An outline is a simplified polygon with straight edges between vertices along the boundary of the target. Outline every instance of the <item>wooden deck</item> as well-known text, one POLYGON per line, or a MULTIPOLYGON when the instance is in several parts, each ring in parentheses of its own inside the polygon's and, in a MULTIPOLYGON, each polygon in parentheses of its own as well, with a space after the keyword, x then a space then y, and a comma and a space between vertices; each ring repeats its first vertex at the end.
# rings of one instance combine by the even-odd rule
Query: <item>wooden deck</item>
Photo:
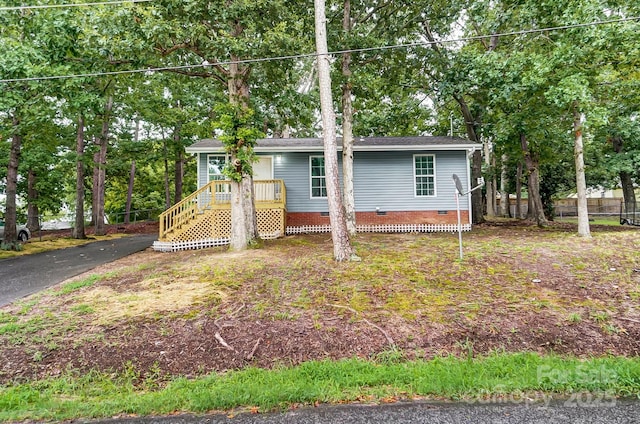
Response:
MULTIPOLYGON (((159 240, 163 242, 193 242, 201 240, 218 239, 224 239, 229 237, 231 226, 231 186, 230 181, 212 181, 161 214, 159 220, 159 240)), ((286 190, 283 180, 255 180, 254 189, 258 231, 262 238, 274 238, 285 234, 286 190)))

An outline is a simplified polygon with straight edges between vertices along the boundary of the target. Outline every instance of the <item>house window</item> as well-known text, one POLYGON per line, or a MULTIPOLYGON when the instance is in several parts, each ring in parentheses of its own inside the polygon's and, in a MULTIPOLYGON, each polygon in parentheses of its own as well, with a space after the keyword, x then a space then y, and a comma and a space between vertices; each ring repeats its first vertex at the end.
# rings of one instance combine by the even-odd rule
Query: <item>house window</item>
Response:
POLYGON ((208 181, 221 180, 225 180, 228 178, 222 174, 227 161, 227 157, 223 155, 208 155, 208 181))
POLYGON ((435 196, 436 192, 435 187, 435 155, 414 155, 414 168, 415 194, 417 197, 430 196, 435 196))
POLYGON ((310 159, 311 190, 311 198, 326 198, 327 196, 325 173, 324 162, 324 156, 311 156, 310 159))
POLYGON ((229 201, 228 197, 230 190, 229 178, 223 174, 224 169, 228 161, 228 157, 224 155, 208 155, 207 165, 208 169, 208 181, 225 181, 220 183, 215 183, 216 202, 227 202, 229 201))

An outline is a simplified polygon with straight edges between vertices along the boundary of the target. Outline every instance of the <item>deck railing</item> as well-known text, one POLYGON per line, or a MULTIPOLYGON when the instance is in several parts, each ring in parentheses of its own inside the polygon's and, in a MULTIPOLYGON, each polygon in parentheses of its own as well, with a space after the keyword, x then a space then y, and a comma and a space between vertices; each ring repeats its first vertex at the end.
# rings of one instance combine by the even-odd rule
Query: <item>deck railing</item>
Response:
MULTIPOLYGON (((210 182, 162 213, 159 218, 159 240, 165 240, 168 233, 187 224, 206 210, 230 208, 231 198, 231 182, 227 180, 218 180, 210 182)), ((286 204, 286 190, 283 180, 254 180, 254 193, 256 208, 284 208, 286 204)))

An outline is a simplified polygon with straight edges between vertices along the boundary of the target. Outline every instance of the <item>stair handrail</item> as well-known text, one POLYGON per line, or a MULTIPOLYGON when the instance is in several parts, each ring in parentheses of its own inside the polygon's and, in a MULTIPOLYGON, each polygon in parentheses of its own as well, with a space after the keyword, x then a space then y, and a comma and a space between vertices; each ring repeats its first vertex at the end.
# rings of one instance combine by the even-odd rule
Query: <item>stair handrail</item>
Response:
POLYGON ((209 206, 211 199, 215 197, 215 184, 219 184, 222 182, 214 179, 183 199, 160 214, 159 219, 159 239, 163 240, 170 231, 176 227, 190 220, 195 214, 209 206), (198 199, 203 193, 213 191, 214 195, 209 197, 210 201, 203 205, 199 205, 198 199))
MULTIPOLYGON (((230 180, 212 180, 200 188, 160 214, 159 219, 159 240, 165 240, 168 233, 192 220, 200 213, 216 204, 226 204, 230 203, 230 180), (223 198, 219 199, 218 194, 223 195, 223 198), (201 201, 202 198, 207 201, 201 201)), ((274 192, 270 193, 275 197, 262 200, 256 200, 256 203, 272 203, 286 205, 286 189, 283 180, 254 180, 254 192, 257 185, 272 185, 274 192)))

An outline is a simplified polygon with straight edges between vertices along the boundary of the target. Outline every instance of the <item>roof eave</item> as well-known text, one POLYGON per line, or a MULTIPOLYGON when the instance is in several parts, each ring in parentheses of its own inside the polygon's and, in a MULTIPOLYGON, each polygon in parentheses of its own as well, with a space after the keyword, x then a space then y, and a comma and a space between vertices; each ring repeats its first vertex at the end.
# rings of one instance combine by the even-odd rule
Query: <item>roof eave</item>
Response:
POLYGON ((427 145, 412 145, 378 146, 374 145, 366 146, 354 146, 354 151, 417 151, 434 150, 438 151, 453 150, 479 150, 482 146, 478 144, 452 144, 446 145, 431 144, 427 145))
MULTIPOLYGON (((380 152, 387 151, 448 151, 452 150, 459 151, 463 150, 472 152, 473 151, 480 150, 482 146, 479 144, 456 144, 454 145, 405 145, 387 146, 383 145, 377 146, 373 145, 363 146, 354 145, 354 151, 376 151, 380 152)), ((323 151, 323 146, 277 146, 272 147, 262 146, 255 146, 255 153, 278 153, 301 152, 319 152, 323 151)), ((208 147, 188 147, 184 150, 188 153, 194 154, 199 153, 223 153, 224 149, 221 146, 216 148, 208 147)), ((342 146, 338 146, 338 150, 342 150, 342 146)))

